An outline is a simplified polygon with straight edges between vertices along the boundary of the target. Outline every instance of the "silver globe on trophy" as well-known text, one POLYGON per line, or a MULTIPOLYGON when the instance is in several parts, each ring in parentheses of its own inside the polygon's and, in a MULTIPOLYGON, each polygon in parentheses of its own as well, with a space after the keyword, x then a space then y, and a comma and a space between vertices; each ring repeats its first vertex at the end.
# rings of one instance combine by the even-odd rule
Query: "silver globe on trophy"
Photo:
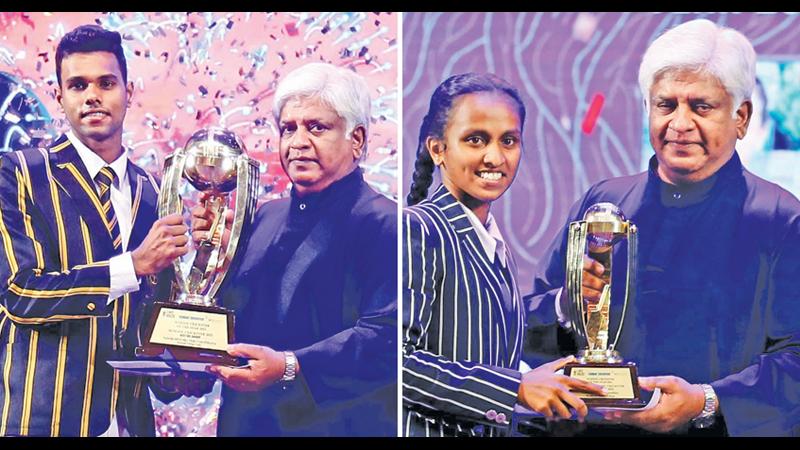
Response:
POLYGON ((219 128, 197 130, 188 140, 185 146, 166 158, 162 183, 158 199, 159 218, 184 211, 184 200, 181 195, 185 182, 206 195, 206 206, 212 211, 214 219, 207 237, 197 245, 193 259, 187 260, 179 258, 174 261, 169 298, 156 300, 145 328, 141 347, 136 348, 136 357, 233 365, 238 361, 226 352, 227 345, 234 340, 234 315, 232 311, 217 305, 216 296, 234 257, 245 225, 252 223, 256 207, 259 183, 259 163, 248 157, 242 141, 232 132, 219 128), (224 243, 223 236, 227 226, 225 212, 232 208, 233 214, 228 241, 224 243))
POLYGON ((593 205, 586 210, 583 220, 569 223, 566 259, 566 292, 569 302, 569 316, 578 340, 579 352, 576 356, 576 363, 567 364, 564 369, 566 375, 604 386, 609 393, 604 397, 577 393, 588 406, 619 407, 634 408, 644 406, 637 379, 636 363, 624 361, 616 348, 622 328, 627 307, 633 295, 633 290, 636 284, 637 248, 638 231, 636 225, 627 220, 619 207, 611 203, 604 202, 593 205), (602 264, 605 269, 601 277, 605 284, 597 301, 587 302, 582 293, 584 259, 586 256, 602 264), (625 285, 625 296, 620 305, 619 299, 611 299, 613 247, 627 243, 627 265, 625 285), (611 307, 622 309, 615 330, 610 330, 611 307), (613 339, 609 343, 610 331, 614 331, 613 339))

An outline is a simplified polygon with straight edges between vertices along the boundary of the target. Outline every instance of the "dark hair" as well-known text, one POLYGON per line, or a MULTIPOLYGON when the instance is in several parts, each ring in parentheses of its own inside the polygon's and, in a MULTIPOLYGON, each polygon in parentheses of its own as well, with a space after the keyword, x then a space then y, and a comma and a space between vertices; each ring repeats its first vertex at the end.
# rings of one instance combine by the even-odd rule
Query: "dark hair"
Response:
POLYGON ((102 51, 112 52, 116 58, 123 78, 123 82, 127 84, 127 70, 126 61, 121 43, 121 37, 119 33, 114 31, 110 31, 96 25, 81 25, 64 35, 57 46, 55 60, 58 85, 61 86, 61 65, 63 58, 74 53, 84 53, 102 51))
POLYGON ((438 86, 431 97, 429 109, 422 122, 420 129, 412 182, 406 202, 409 206, 419 203, 427 197, 428 189, 432 183, 434 166, 433 161, 426 147, 426 141, 428 137, 442 138, 446 126, 450 111, 457 97, 467 94, 479 92, 499 92, 505 94, 517 104, 521 127, 524 127, 525 115, 525 106, 518 91, 506 81, 494 75, 488 74, 465 73, 451 76, 438 86))

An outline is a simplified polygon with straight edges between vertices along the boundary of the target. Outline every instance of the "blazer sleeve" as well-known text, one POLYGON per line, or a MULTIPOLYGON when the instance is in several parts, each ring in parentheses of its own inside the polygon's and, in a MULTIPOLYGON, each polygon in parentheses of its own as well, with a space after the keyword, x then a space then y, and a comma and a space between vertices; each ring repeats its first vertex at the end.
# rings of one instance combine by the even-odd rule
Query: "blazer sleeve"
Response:
POLYGON ((800 435, 800 364, 800 276, 800 206, 795 199, 784 193, 781 199, 790 204, 789 211, 780 211, 774 215, 782 219, 775 219, 780 225, 770 230, 752 228, 775 236, 777 241, 772 257, 762 253, 762 266, 768 266, 762 271, 767 274, 763 291, 766 307, 764 311, 764 330, 753 329, 743 330, 749 340, 755 339, 764 343, 763 351, 755 356, 748 366, 742 370, 710 383, 718 396, 720 410, 729 434, 733 436, 796 436, 800 435))
POLYGON ((34 202, 31 191, 28 166, 21 166, 19 157, 14 153, 9 153, 0 158, 0 253, 0 281, 3 287, 0 303, 12 320, 18 323, 31 324, 109 315, 107 303, 109 293, 110 280, 108 260, 63 269, 58 259, 58 249, 49 248, 46 239, 48 232, 43 222, 44 218, 41 208, 50 207, 46 203, 53 199, 37 199, 39 203, 34 202))
POLYGON ((488 411, 503 412, 510 418, 516 403, 521 374, 515 370, 465 361, 455 361, 425 349, 428 326, 440 302, 452 300, 441 297, 442 259, 444 255, 441 237, 410 209, 403 213, 403 256, 404 260, 402 284, 403 300, 403 319, 402 390, 403 402, 407 407, 418 408, 423 412, 444 414, 478 422, 488 422, 486 415, 488 411))

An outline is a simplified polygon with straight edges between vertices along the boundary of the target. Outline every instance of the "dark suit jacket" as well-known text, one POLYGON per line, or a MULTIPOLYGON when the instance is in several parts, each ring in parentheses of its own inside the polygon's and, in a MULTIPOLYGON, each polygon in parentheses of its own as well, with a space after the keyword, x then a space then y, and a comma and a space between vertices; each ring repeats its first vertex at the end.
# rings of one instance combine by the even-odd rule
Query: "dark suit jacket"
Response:
MULTIPOLYGON (((573 206, 567 221, 579 220, 590 206, 599 202, 614 202, 639 229, 637 281, 631 302, 627 307, 618 347, 623 357, 638 363, 640 376, 677 375, 692 383, 710 383, 717 393, 723 420, 717 420, 717 431, 735 436, 800 435, 800 307, 800 202, 789 192, 756 176, 743 168, 737 153, 716 173, 716 180, 708 192, 680 189, 682 204, 675 202, 657 175, 657 160, 653 158, 648 172, 603 181, 595 185, 573 206)), ((526 348, 539 354, 535 357, 546 359, 577 349, 573 336, 558 325, 555 315, 555 299, 565 279, 566 226, 548 250, 531 296, 526 299, 531 310, 526 348)), ((624 296, 626 245, 617 245, 614 250, 612 302, 624 296)), ((620 322, 621 306, 611 304, 611 331, 620 322)))
POLYGON ((236 312, 236 341, 266 345, 278 350, 294 350, 302 370, 297 380, 290 385, 277 384, 257 393, 240 393, 223 387, 218 432, 220 436, 313 435, 317 436, 396 435, 397 279, 396 204, 375 192, 364 181, 359 169, 317 194, 302 199, 295 197, 268 202, 258 211, 238 268, 234 269, 222 289, 223 304, 236 312))
MULTIPOLYGON (((4 154, 0 162, 0 278, 4 286, 0 298, 0 435, 91 436, 105 432, 119 403, 125 406, 117 411, 126 415, 130 432, 153 435, 153 420, 146 378, 121 376, 105 362, 110 359, 131 356, 136 340, 137 308, 148 289, 144 281, 140 290, 107 304, 110 282, 108 261, 115 253, 94 186, 76 150, 64 135, 48 149, 31 149, 4 154)), ((129 161, 128 170, 131 185, 133 225, 128 247, 132 249, 139 245, 156 219, 157 185, 146 172, 129 161)))

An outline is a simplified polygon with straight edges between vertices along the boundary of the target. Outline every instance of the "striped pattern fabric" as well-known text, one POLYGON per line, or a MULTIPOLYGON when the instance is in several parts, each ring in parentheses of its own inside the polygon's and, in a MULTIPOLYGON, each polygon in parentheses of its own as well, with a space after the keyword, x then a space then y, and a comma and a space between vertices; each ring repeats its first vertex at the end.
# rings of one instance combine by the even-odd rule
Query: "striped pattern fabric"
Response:
POLYGON ((448 435, 491 435, 508 432, 508 424, 490 420, 494 413, 502 413, 510 420, 517 397, 520 375, 517 370, 522 349, 525 313, 515 280, 516 268, 512 256, 508 254, 508 270, 502 270, 498 258, 490 262, 461 204, 442 185, 430 199, 405 209, 403 215, 403 389, 403 434, 409 436, 448 435))
MULTIPOLYGON (((0 158, 0 329, 0 435, 73 436, 93 436, 105 431, 119 402, 150 401, 142 378, 120 375, 104 362, 133 352, 130 343, 135 338, 134 310, 142 291, 125 295, 109 304, 109 258, 117 253, 105 223, 107 219, 92 181, 74 147, 63 135, 48 149, 32 149, 7 153, 0 158)), ((129 163, 135 220, 130 241, 133 247, 142 241, 156 217, 156 195, 144 171, 129 163)))
POLYGON ((114 249, 119 249, 122 242, 119 226, 111 200, 111 187, 115 182, 117 178, 115 172, 108 166, 104 166, 97 174, 93 180, 99 185, 99 198, 101 205, 106 217, 106 225, 113 242, 114 249))

